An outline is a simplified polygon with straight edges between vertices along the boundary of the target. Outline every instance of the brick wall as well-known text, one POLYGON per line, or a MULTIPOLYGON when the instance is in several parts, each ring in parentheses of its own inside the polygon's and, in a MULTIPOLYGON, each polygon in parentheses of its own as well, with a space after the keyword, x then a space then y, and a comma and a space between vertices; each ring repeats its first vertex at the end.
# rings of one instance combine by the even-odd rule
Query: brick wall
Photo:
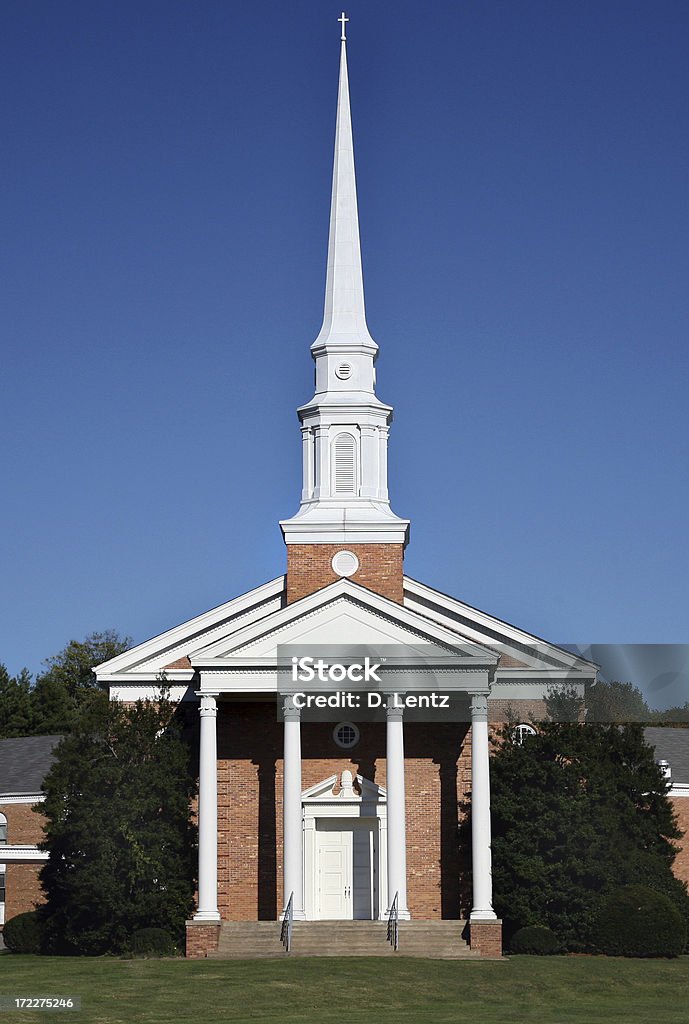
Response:
POLYGON ((682 839, 674 841, 680 850, 674 861, 673 870, 676 876, 689 885, 689 797, 673 797, 672 801, 674 810, 677 816, 679 828, 685 833, 682 839))
POLYGON ((469 927, 470 935, 470 945, 472 950, 477 950, 483 957, 498 958, 502 956, 502 921, 480 921, 471 923, 469 927))
POLYGON ((45 838, 42 830, 44 819, 42 815, 33 811, 31 804, 0 803, 0 811, 7 818, 8 828, 8 844, 37 844, 45 838))
MULTIPOLYGON (((42 863, 30 863, 26 864, 6 864, 6 893, 5 920, 24 912, 33 910, 37 903, 43 902, 43 897, 38 878, 42 863)), ((39 814, 34 812, 30 804, 0 804, 0 810, 8 820, 8 844, 37 844, 43 840, 44 836, 42 829, 44 818, 39 814)), ((0 847, 0 864, 2 859, 0 847)))
MULTIPOLYGON (((219 709, 218 727, 219 907, 223 920, 275 920, 283 905, 282 878, 282 731, 273 702, 237 704, 219 709)), ((457 838, 458 802, 464 802, 470 781, 470 740, 465 726, 457 724, 415 724, 405 726, 408 893, 409 910, 419 919, 458 918, 468 912, 469 896, 457 838)), ((333 724, 302 724, 302 784, 304 789, 347 769, 385 787, 385 724, 360 723, 360 743, 350 752, 339 749, 332 738, 333 724)))
POLYGON ((34 910, 36 904, 43 902, 43 896, 38 878, 42 863, 28 863, 26 864, 7 864, 6 869, 6 896, 5 917, 6 921, 18 914, 34 910))
POLYGON ((510 700, 494 699, 489 699, 488 705, 489 711, 489 719, 493 728, 501 728, 507 721, 512 721, 516 724, 528 724, 545 720, 547 717, 545 701, 541 700, 532 700, 514 699, 510 700))
POLYGON ((335 553, 341 550, 352 551, 360 561, 359 569, 350 579, 398 603, 403 603, 403 556, 404 546, 400 544, 289 544, 287 548, 287 603, 291 603, 323 588, 339 579, 331 567, 331 561, 335 553))
POLYGON ((186 957, 190 959, 199 959, 207 957, 209 953, 215 951, 218 947, 220 931, 220 925, 209 922, 203 922, 187 921, 186 926, 186 957))

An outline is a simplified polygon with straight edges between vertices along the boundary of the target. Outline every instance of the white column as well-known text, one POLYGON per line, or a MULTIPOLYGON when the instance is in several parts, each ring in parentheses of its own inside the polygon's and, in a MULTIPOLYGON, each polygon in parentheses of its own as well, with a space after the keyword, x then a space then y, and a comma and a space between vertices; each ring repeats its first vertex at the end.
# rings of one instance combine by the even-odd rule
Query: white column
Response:
POLYGON ((406 833, 405 810, 404 746, 403 731, 403 708, 390 706, 393 696, 388 694, 386 737, 387 846, 388 876, 388 913, 396 893, 398 894, 398 912, 400 919, 408 920, 410 915, 407 905, 406 833))
POLYGON ((283 872, 284 894, 283 899, 285 907, 292 893, 293 896, 293 915, 295 919, 304 919, 303 882, 303 845, 301 757, 300 711, 293 704, 289 697, 284 702, 283 802, 283 872))
POLYGON ((491 831, 488 720, 488 700, 485 694, 473 694, 471 698, 472 748, 472 799, 471 803, 473 904, 470 921, 497 920, 492 904, 491 831))
POLYGON ((217 809, 217 694, 200 694, 200 734, 198 815, 199 837, 198 892, 198 908, 194 921, 220 921, 217 900, 217 858, 218 836, 217 809))

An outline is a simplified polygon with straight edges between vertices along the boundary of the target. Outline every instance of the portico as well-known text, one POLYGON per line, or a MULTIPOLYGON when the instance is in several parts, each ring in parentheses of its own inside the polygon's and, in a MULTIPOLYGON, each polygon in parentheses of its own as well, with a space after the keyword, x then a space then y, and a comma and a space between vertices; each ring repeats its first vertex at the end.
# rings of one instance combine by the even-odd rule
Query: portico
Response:
MULTIPOLYGON (((282 884, 284 906, 291 899, 294 920, 387 918, 396 895, 399 920, 411 919, 407 893, 407 829, 404 709, 393 706, 387 709, 385 727, 385 788, 346 770, 306 789, 303 785, 301 714, 289 698, 284 701, 283 718, 282 827, 282 884)), ((194 921, 220 921, 217 893, 218 823, 217 725, 219 692, 201 694, 199 708, 201 719, 199 759, 199 905, 194 921)), ((490 838, 490 798, 487 693, 469 693, 471 722, 472 832, 473 894, 471 921, 493 921, 497 919, 492 906, 490 838)), ((331 726, 309 726, 329 732, 331 726)), ((232 704, 227 703, 227 714, 232 715, 232 704)))

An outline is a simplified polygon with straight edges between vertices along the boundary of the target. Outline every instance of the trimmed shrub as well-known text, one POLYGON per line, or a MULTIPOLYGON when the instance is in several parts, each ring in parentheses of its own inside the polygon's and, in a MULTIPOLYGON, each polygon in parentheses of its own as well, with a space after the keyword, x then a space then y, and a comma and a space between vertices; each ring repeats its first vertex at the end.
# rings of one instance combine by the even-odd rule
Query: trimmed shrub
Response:
POLYGON ((3 936, 7 949, 14 953, 29 954, 37 954, 41 952, 42 938, 42 930, 40 926, 37 913, 33 911, 23 913, 9 919, 4 925, 3 936))
POLYGON ((136 930, 132 933, 130 945, 132 954, 139 956, 168 957, 176 954, 176 945, 172 936, 163 929, 155 927, 147 927, 136 930))
POLYGON ((559 939, 548 927, 539 925, 522 927, 513 936, 510 943, 510 952, 517 954, 544 955, 554 955, 562 952, 562 945, 559 939))
POLYGON ((595 917, 593 940, 599 950, 608 955, 632 957, 675 957, 683 953, 687 940, 687 925, 680 912, 667 896, 642 885, 629 885, 614 891, 602 900, 595 917))

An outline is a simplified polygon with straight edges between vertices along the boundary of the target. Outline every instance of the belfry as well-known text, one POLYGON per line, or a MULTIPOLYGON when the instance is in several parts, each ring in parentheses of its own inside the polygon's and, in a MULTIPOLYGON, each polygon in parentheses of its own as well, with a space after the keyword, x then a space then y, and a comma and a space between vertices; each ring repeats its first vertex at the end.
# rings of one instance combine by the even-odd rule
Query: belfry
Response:
POLYGON ((376 394, 377 346, 366 323, 345 34, 347 18, 343 15, 323 324, 310 349, 315 363, 315 394, 298 409, 303 457, 301 500, 297 513, 280 523, 287 549, 287 572, 102 664, 95 672, 114 700, 156 699, 164 672, 173 699, 198 718, 199 838, 197 909, 187 926, 187 956, 244 957, 283 953, 282 940, 293 954, 463 956, 500 956, 502 928, 492 904, 489 726, 515 717, 526 730, 532 715, 542 715, 547 688, 559 679, 579 688, 595 677, 595 665, 403 574, 409 522, 392 511, 389 498, 387 450, 392 411, 376 394), (332 708, 319 719, 310 718, 288 688, 280 653, 285 650, 365 650, 380 666, 380 694, 425 694, 415 708, 432 707, 431 695, 440 689, 456 712, 451 716, 413 714, 411 701, 381 700, 379 715, 354 715, 351 703, 332 708), (458 829, 471 805, 471 837, 460 841, 458 829))

